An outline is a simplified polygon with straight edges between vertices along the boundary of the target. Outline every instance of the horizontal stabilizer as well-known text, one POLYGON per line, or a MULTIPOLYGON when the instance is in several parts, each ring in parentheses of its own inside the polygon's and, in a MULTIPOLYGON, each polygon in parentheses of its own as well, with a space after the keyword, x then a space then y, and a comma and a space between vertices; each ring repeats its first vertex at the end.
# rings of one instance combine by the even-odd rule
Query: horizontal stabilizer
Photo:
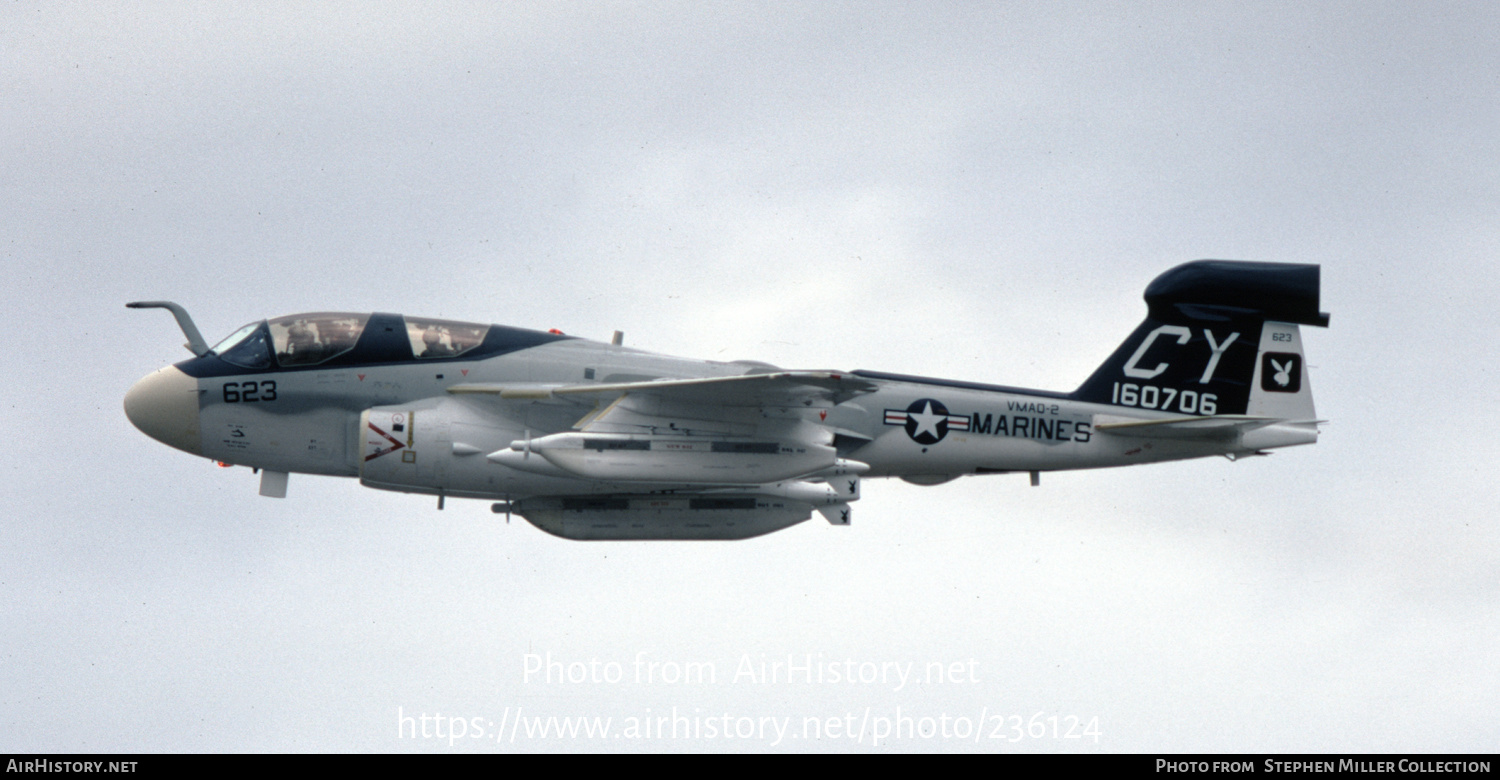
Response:
POLYGON ((1094 427, 1097 432, 1111 435, 1146 438, 1226 442, 1237 440, 1237 445, 1241 450, 1257 451, 1273 448, 1315 443, 1318 436, 1318 426, 1323 420, 1293 420, 1243 415, 1225 415, 1201 417, 1178 417, 1149 420, 1102 415, 1094 415, 1094 427))
POLYGON ((1093 426, 1097 432, 1123 436, 1146 438, 1179 439, 1211 441, 1233 439, 1239 432, 1257 429, 1278 422, 1275 418, 1235 415, 1176 417, 1157 419, 1142 419, 1100 414, 1095 414, 1093 426))

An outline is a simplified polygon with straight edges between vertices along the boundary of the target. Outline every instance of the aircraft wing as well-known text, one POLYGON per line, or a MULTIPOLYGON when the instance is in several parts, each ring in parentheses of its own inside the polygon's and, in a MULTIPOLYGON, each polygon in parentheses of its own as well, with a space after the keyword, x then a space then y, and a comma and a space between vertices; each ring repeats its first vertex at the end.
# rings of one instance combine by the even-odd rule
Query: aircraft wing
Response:
POLYGON ((451 386, 447 392, 455 394, 489 394, 507 398, 574 398, 584 401, 603 396, 650 395, 667 401, 698 405, 749 407, 793 405, 816 399, 836 403, 877 389, 877 383, 845 373, 828 371, 777 371, 722 377, 671 379, 618 383, 559 385, 471 383, 451 386))
POLYGON ((816 510, 836 526, 850 523, 850 503, 859 499, 859 477, 869 466, 839 458, 834 444, 841 430, 823 425, 814 411, 878 389, 876 382, 835 371, 775 371, 723 377, 571 385, 471 384, 451 386, 449 393, 580 403, 592 407, 567 431, 530 439, 488 458, 516 469, 623 484, 640 483, 638 489, 604 495, 527 497, 507 505, 545 531, 571 539, 671 538, 675 539, 750 538, 804 521, 816 510), (650 492, 653 485, 680 483, 665 494, 650 492))

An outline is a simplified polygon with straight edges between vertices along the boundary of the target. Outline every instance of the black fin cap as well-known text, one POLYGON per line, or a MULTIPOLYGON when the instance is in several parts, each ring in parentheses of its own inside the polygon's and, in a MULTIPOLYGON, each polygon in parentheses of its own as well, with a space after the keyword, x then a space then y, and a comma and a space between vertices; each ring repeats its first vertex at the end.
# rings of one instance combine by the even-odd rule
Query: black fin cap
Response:
POLYGON ((1291 264, 1214 260, 1199 260, 1177 266, 1158 276, 1147 288, 1144 296, 1153 317, 1159 320, 1170 321, 1183 319, 1219 319, 1242 316, 1255 316, 1267 320, 1328 327, 1330 315, 1319 311, 1320 266, 1313 264, 1291 264))

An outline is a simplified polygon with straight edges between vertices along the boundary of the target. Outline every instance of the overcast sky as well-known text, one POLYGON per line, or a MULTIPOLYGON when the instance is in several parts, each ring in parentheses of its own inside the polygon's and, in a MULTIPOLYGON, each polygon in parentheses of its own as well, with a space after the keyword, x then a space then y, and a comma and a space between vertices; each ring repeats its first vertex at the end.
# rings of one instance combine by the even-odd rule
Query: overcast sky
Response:
POLYGON ((0 291, 13 345, 0 379, 9 434, 0 455, 0 751, 872 750, 871 734, 794 738, 807 721, 963 717, 979 734, 888 739, 882 751, 1493 751, 1500 698, 1496 355, 1500 228, 1500 9, 1494 3, 800 3, 421 4, 7 3, 0 10, 0 291), (189 356, 168 314, 125 310, 126 300, 171 299, 186 305, 211 343, 253 319, 311 310, 389 311, 553 329, 671 354, 812 368, 874 369, 1061 390, 1075 388, 1142 318, 1144 285, 1170 266, 1204 257, 1320 264, 1331 329, 1304 329, 1323 441, 1235 464, 1219 459, 1092 472, 968 478, 935 488, 869 480, 848 529, 813 521, 744 543, 570 543, 491 514, 486 504, 369 491, 352 480, 293 476, 286 500, 258 498, 256 478, 159 445, 128 424, 120 400, 138 377, 189 356), (459 717, 492 731, 516 716, 655 718, 675 710, 699 723, 695 739, 402 739, 401 716, 459 717), (829 683, 744 678, 740 665, 789 659, 844 668, 962 666, 960 679, 829 683), (550 683, 527 675, 527 657, 620 666, 619 682, 550 683), (714 668, 715 680, 692 685, 640 680, 636 660, 714 668), (788 718, 792 733, 708 738, 704 721, 788 718), (1013 737, 1037 715, 1099 734, 1013 737))

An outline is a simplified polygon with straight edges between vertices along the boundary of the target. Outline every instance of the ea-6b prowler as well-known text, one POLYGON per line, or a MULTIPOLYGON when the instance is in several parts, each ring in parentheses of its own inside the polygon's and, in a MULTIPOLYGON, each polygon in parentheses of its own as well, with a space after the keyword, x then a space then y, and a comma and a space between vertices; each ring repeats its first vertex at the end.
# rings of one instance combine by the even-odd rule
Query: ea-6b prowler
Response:
POLYGON ((1146 319, 1075 392, 1061 393, 872 371, 791 371, 756 362, 719 362, 675 358, 624 347, 549 332, 380 313, 309 313, 250 323, 210 349, 182 307, 165 301, 127 304, 172 310, 195 357, 145 376, 125 395, 125 413, 137 428, 165 444, 215 461, 260 469, 262 495, 284 497, 291 472, 354 477, 371 487, 433 496, 493 500, 496 512, 515 512, 551 535, 580 540, 744 539, 786 528, 819 512, 835 525, 847 525, 863 478, 893 477, 932 486, 961 476, 1029 472, 1097 468, 1222 455, 1232 459, 1317 440, 1318 429, 1298 325, 1328 326, 1328 315, 1319 311, 1319 266, 1205 260, 1174 267, 1148 285, 1146 319))

